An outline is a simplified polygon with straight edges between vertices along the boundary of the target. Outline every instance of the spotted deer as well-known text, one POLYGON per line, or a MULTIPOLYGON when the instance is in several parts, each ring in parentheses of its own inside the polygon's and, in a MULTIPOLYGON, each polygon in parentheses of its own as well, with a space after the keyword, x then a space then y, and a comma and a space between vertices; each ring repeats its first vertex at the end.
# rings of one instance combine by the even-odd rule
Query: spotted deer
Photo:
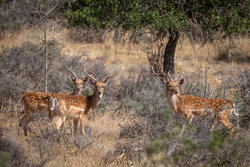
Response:
POLYGON ((61 129, 59 128, 64 125, 65 120, 73 120, 74 126, 74 131, 73 136, 75 136, 77 132, 78 121, 80 118, 81 128, 81 133, 84 134, 84 128, 85 120, 87 119, 91 112, 93 112, 100 103, 103 97, 104 89, 106 85, 110 78, 114 76, 114 74, 112 75, 106 76, 102 82, 97 81, 94 77, 87 73, 84 68, 84 70, 83 70, 86 76, 89 77, 91 83, 94 87, 94 91, 92 95, 88 97, 87 96, 79 95, 74 96, 70 95, 65 96, 56 98, 52 98, 57 102, 52 105, 55 105, 50 107, 54 109, 52 111, 56 114, 52 114, 52 116, 56 116, 60 115, 62 119, 62 123, 57 126, 57 129, 61 129))
MULTIPOLYGON (((217 98, 204 98, 196 96, 188 95, 181 95, 180 92, 180 86, 184 83, 184 79, 181 78, 180 80, 174 80, 169 74, 167 75, 161 72, 158 74, 152 69, 152 73, 156 76, 161 78, 161 82, 166 86, 167 99, 169 106, 176 114, 181 113, 188 119, 190 119, 189 123, 191 123, 193 118, 195 117, 199 117, 203 116, 207 114, 212 118, 216 118, 216 120, 224 126, 230 129, 233 129, 233 125, 228 120, 232 112, 237 116, 238 116, 238 114, 235 110, 234 104, 229 100, 225 99, 217 98)), ((210 130, 212 130, 214 125, 215 124, 211 124, 210 130)))
MULTIPOLYGON (((23 98, 24 109, 25 115, 20 119, 18 128, 18 132, 17 137, 20 136, 21 129, 22 127, 24 131, 24 135, 27 136, 27 131, 29 122, 33 121, 36 116, 41 117, 46 117, 51 118, 50 114, 51 114, 49 107, 49 98, 46 97, 51 97, 55 98, 62 97, 70 94, 66 93, 58 93, 38 92, 31 92, 24 95, 23 98)), ((80 79, 78 78, 77 77, 75 73, 70 70, 67 66, 65 66, 66 70, 72 75, 71 77, 71 81, 72 81, 74 85, 74 89, 71 95, 75 95, 79 94, 82 90, 84 84, 88 79, 88 77, 84 77, 80 79)))

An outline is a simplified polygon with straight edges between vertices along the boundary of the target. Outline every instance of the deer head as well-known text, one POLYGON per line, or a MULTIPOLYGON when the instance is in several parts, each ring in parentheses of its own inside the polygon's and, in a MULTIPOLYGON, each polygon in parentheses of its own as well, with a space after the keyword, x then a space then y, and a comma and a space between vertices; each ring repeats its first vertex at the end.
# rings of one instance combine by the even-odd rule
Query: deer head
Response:
MULTIPOLYGON (((84 76, 80 79, 77 78, 76 74, 72 71, 65 65, 66 70, 70 73, 72 74, 71 79, 74 84, 74 92, 81 92, 83 88, 84 83, 88 80, 88 77, 85 76, 84 78, 84 76)), ((79 94, 77 93, 72 93, 75 94, 79 94)))
POLYGON ((179 94, 180 92, 180 84, 181 86, 184 82, 184 79, 182 79, 178 81, 171 81, 166 83, 166 88, 169 93, 174 94, 179 94))
POLYGON ((85 69, 83 69, 84 72, 87 77, 89 77, 91 84, 95 87, 94 92, 100 94, 98 95, 102 95, 104 91, 104 89, 106 85, 110 78, 114 76, 116 74, 110 75, 105 77, 102 82, 97 81, 96 78, 95 78, 91 75, 87 73, 85 69))
POLYGON ((168 72, 168 75, 165 74, 161 72, 158 75, 151 67, 151 71, 155 76, 160 77, 162 82, 166 87, 167 92, 173 94, 179 94, 180 92, 180 84, 181 86, 184 82, 184 79, 181 77, 180 79, 176 79, 176 81, 168 72))

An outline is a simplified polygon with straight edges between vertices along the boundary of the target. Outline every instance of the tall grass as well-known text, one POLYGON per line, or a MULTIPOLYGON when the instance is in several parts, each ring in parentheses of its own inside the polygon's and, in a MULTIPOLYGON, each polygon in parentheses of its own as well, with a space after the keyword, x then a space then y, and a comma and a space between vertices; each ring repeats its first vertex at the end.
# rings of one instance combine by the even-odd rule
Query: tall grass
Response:
MULTIPOLYGON (((78 134, 73 140, 70 127, 58 131, 45 119, 38 118, 33 122, 29 124, 30 130, 30 135, 20 141, 14 140, 8 141, 15 128, 23 110, 21 99, 24 93, 31 91, 44 91, 43 55, 41 46, 29 43, 12 48, 5 49, 0 55, 0 85, 1 119, 5 123, 0 127, 2 135, 0 139, 1 144, 0 151, 8 154, 2 157, 7 159, 11 156, 11 165, 16 166, 115 166, 155 166, 159 165, 196 166, 247 166, 250 159, 245 155, 249 154, 249 87, 250 70, 244 69, 225 69, 219 72, 222 81, 221 85, 206 85, 206 97, 230 98, 236 105, 239 113, 239 119, 232 115, 231 121, 235 126, 239 122, 240 129, 236 128, 235 134, 231 134, 221 126, 217 126, 213 133, 209 132, 209 119, 205 118, 188 125, 181 137, 180 132, 185 122, 182 116, 178 116, 169 109, 166 98, 166 90, 159 80, 151 74, 148 67, 142 66, 135 66, 124 72, 117 70, 114 66, 107 68, 103 63, 103 58, 92 59, 81 55, 70 58, 61 54, 61 47, 54 41, 49 41, 49 92, 70 92, 72 88, 69 75, 64 68, 64 63, 80 76, 83 75, 82 68, 91 69, 95 72, 92 74, 100 80, 109 73, 117 72, 119 75, 109 82, 104 94, 104 98, 96 111, 91 114, 85 126, 85 135, 78 134)), ((204 76, 203 72, 191 73, 186 72, 182 75, 185 81, 181 89, 182 94, 187 94, 203 96, 205 91, 204 76)), ((90 84, 86 84, 83 94, 88 95, 92 93, 90 84)))

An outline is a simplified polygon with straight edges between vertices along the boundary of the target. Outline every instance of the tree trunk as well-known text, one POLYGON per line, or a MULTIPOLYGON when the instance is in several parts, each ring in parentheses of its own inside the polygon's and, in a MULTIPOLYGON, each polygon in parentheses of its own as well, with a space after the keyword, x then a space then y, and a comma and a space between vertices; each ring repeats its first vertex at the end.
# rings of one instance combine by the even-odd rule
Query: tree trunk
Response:
POLYGON ((170 32, 170 36, 167 44, 165 50, 164 54, 163 69, 165 73, 169 73, 168 72, 171 74, 174 74, 174 57, 177 44, 178 40, 180 35, 178 31, 173 33, 170 32))
POLYGON ((47 72, 48 67, 47 58, 47 39, 46 28, 43 29, 44 33, 44 54, 45 58, 44 56, 45 60, 45 92, 47 92, 48 86, 47 88, 48 83, 47 72))

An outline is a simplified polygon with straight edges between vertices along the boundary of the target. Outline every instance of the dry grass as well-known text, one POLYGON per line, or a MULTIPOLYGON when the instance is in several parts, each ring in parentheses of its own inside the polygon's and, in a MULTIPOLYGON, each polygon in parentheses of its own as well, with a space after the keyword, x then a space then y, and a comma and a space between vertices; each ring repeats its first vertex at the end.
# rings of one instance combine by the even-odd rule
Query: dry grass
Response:
POLYGON ((44 135, 56 136, 59 133, 47 128, 53 126, 46 121, 48 120, 37 120, 29 125, 31 127, 32 131, 27 138, 21 137, 18 141, 16 138, 16 129, 18 120, 16 116, 14 119, 6 116, 7 115, 1 115, 1 119, 5 121, 0 128, 4 137, 0 141, 10 140, 12 148, 15 144, 18 149, 23 151, 23 155, 17 155, 15 160, 20 162, 22 167, 26 163, 27 166, 38 166, 36 165, 50 166, 104 166, 117 163, 116 158, 120 156, 113 153, 118 149, 121 140, 118 135, 121 133, 121 127, 127 125, 132 125, 135 120, 134 116, 132 114, 111 112, 106 112, 104 113, 94 113, 85 126, 86 133, 83 135, 79 135, 73 140, 68 132, 62 133, 60 138, 50 139, 46 138, 44 135))
MULTIPOLYGON (((183 138, 178 138, 183 121, 176 119, 175 115, 170 111, 166 111, 167 107, 165 98, 159 99, 164 96, 163 88, 158 80, 154 79, 146 69, 139 69, 143 71, 139 80, 138 75, 131 79, 129 76, 138 70, 136 67, 128 71, 128 77, 120 76, 122 86, 118 92, 113 95, 106 92, 104 100, 96 112, 92 113, 85 127, 86 134, 82 135, 78 134, 76 138, 72 140, 69 128, 59 132, 54 129, 47 119, 39 119, 29 124, 32 132, 27 138, 22 137, 20 140, 16 140, 16 128, 20 115, 11 115, 11 113, 6 112, 0 115, 2 126, 0 127, 2 135, 1 140, 4 145, 5 150, 12 153, 14 166, 114 166, 151 166, 164 164, 163 160, 166 158, 166 154, 171 150, 171 144, 175 143, 179 144, 178 148, 173 154, 173 158, 167 159, 169 164, 182 164, 174 158, 179 157, 188 157, 183 160, 184 165, 190 157, 188 153, 183 155, 181 154, 182 150, 186 152, 185 145, 181 144, 183 139, 192 139, 204 143, 209 141, 209 134, 206 121, 198 122, 189 127, 185 133, 183 138), (155 153, 153 151, 151 156, 147 156, 147 150, 152 140, 158 140, 163 144, 160 151, 155 153), (116 96, 114 103, 110 102, 112 96, 116 96), (115 102, 123 102, 120 104, 115 104, 115 102), (109 108, 104 106, 110 104, 109 108), (21 153, 16 155, 14 152, 21 153)), ((196 73, 183 76, 188 78, 183 88, 183 92, 191 94, 199 95, 203 93, 202 81, 198 80, 194 82, 192 78, 200 78, 196 73)), ((219 88, 213 96, 223 96, 219 94, 229 87, 219 88)), ((194 163, 199 157, 199 153, 195 152, 191 158, 194 163)), ((241 114, 247 113, 247 109, 242 109, 241 114)), ((248 80, 244 79, 240 83, 243 83, 248 80)), ((227 80, 226 83, 233 83, 227 80)), ((206 143, 203 148, 206 149, 206 143)), ((232 148, 232 145, 227 146, 232 148)))
MULTIPOLYGON (((102 102, 96 112, 92 113, 85 127, 86 133, 82 135, 78 134, 76 139, 72 139, 69 129, 57 132, 47 119, 39 119, 29 124, 32 132, 27 138, 22 137, 21 140, 16 140, 17 123, 21 116, 22 107, 20 102, 21 94, 26 91, 37 90, 33 85, 38 80, 34 77, 29 79, 27 84, 25 77, 32 77, 27 75, 12 84, 17 87, 12 89, 10 94, 6 91, 7 100, 0 96, 0 122, 0 149, 11 153, 14 166, 132 166, 152 166, 165 164, 180 165, 184 166, 188 164, 188 160, 196 161, 203 152, 196 151, 183 155, 186 151, 182 141, 187 138, 203 143, 209 141, 209 133, 206 127, 206 122, 195 123, 188 128, 182 139, 178 138, 178 134, 183 124, 183 120, 178 118, 169 111, 165 96, 165 89, 158 80, 150 75, 146 54, 140 51, 138 46, 115 42, 111 39, 113 31, 102 43, 91 43, 75 41, 70 36, 72 30, 57 26, 53 31, 49 29, 48 40, 57 40, 56 47, 60 45, 62 50, 52 53, 59 54, 58 59, 52 64, 51 73, 52 78, 50 89, 54 91, 70 90, 70 85, 65 74, 62 69, 61 64, 68 63, 77 70, 77 74, 82 74, 80 67, 88 67, 93 66, 98 72, 97 78, 102 78, 107 73, 118 72, 118 76, 108 85, 102 102), (154 139, 162 144, 162 150, 149 157, 147 153, 148 148, 154 139), (172 143, 180 144, 172 155, 166 158, 166 154, 172 147, 172 143), (177 157, 182 158, 186 164, 182 164, 177 157), (13 98, 18 89, 17 99, 13 98), (81 63, 74 63, 80 59, 81 63)), ((176 54, 176 69, 177 73, 183 72, 185 83, 182 92, 201 96, 204 92, 204 68, 208 66, 208 79, 209 87, 208 92, 211 97, 226 97, 239 104, 241 115, 242 128, 243 142, 249 134, 249 106, 247 102, 249 98, 249 62, 240 62, 231 57, 240 51, 242 58, 249 57, 249 38, 240 37, 237 47, 229 48, 229 58, 225 61, 216 59, 223 47, 214 48, 210 43, 201 48, 200 44, 192 44, 186 39, 180 39, 176 54), (235 79, 240 83, 235 83, 235 79), (242 95, 243 91, 247 94, 242 95)), ((16 34, 7 33, 0 41, 1 54, 5 47, 13 48, 17 46, 28 46, 23 44, 28 41, 33 43, 35 49, 42 39, 42 31, 38 29, 31 29, 23 28, 16 34)), ((5 69, 8 75, 5 79, 14 79, 14 72, 21 75, 17 69, 12 73, 5 69)), ((228 148, 234 149, 233 144, 229 143, 228 148)), ((230 150, 224 149, 227 154, 231 156, 230 150)), ((1 90, 5 90, 9 84, 5 84, 1 90)), ((23 56, 23 60, 30 57, 23 56)), ((204 143, 203 150, 207 149, 204 143)), ((24 48, 22 55, 26 53, 24 48)), ((9 54, 8 59, 12 60, 9 54)), ((218 154, 219 158, 224 157, 218 154)), ((200 162, 200 166, 205 165, 200 162)), ((236 165, 241 163, 237 161, 236 165)), ((220 126, 217 130, 221 130, 220 126)))
MULTIPOLYGON (((189 72, 204 71, 204 66, 210 66, 209 70, 210 74, 208 79, 209 83, 220 84, 220 78, 215 74, 221 70, 224 70, 225 66, 227 69, 244 68, 250 69, 249 61, 250 53, 249 43, 250 44, 249 38, 239 37, 234 39, 234 44, 227 39, 221 41, 217 41, 212 44, 206 44, 202 47, 201 44, 193 44, 187 39, 180 39, 176 52, 176 69, 177 73, 182 72, 189 72), (222 60, 220 61, 216 58, 222 54, 228 54, 229 58, 228 60, 222 60)), ((71 38, 72 29, 61 28, 58 24, 53 30, 48 29, 48 40, 55 40, 63 47, 61 53, 70 56, 82 55, 91 59, 99 57, 105 58, 105 65, 107 66, 114 67, 114 65, 122 71, 136 65, 148 65, 146 54, 140 50, 140 47, 135 44, 131 45, 127 43, 117 43, 112 40, 113 32, 106 35, 105 40, 101 43, 93 42, 95 43, 89 43, 76 41, 71 38)), ((42 29, 34 28, 25 28, 25 27, 16 34, 6 32, 4 37, 0 41, 1 49, 8 47, 19 46, 28 41, 37 44, 42 41, 43 35, 42 29)))

